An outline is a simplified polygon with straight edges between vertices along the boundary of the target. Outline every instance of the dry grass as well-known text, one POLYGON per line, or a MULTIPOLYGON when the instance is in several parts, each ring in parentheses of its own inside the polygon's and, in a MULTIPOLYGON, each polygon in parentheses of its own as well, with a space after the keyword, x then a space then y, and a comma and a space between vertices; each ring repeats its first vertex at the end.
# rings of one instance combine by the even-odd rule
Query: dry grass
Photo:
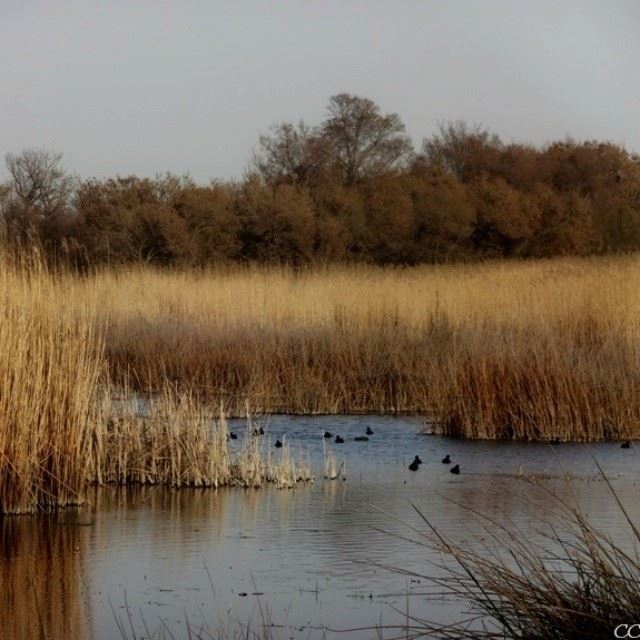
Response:
POLYGON ((444 537, 423 518, 428 527, 426 538, 414 540, 419 544, 434 545, 444 553, 445 561, 440 565, 441 577, 433 578, 433 569, 426 575, 411 573, 440 588, 443 597, 465 602, 471 608, 464 620, 453 624, 433 623, 413 616, 406 630, 407 637, 446 640, 495 640, 504 638, 530 640, 597 640, 614 636, 614 629, 622 624, 632 625, 640 616, 640 558, 638 551, 640 532, 612 488, 612 497, 629 525, 627 538, 622 545, 591 525, 585 513, 578 505, 569 503, 554 495, 548 497, 555 503, 562 518, 559 524, 540 523, 538 542, 512 526, 504 526, 469 509, 470 518, 480 517, 481 540, 492 540, 480 544, 460 543, 444 537))
POLYGON ((99 483, 135 484, 161 484, 177 488, 186 486, 195 487, 216 487, 228 484, 231 477, 231 467, 230 454, 227 443, 227 430, 224 416, 215 422, 204 406, 198 404, 191 396, 185 394, 177 397, 167 390, 150 404, 148 413, 142 415, 130 410, 111 412, 107 409, 107 417, 101 422, 102 430, 99 442, 97 479, 99 483))
POLYGON ((254 411, 306 413, 419 412, 433 418, 442 432, 463 437, 580 440, 640 437, 640 258, 632 256, 400 269, 341 267, 298 271, 284 268, 222 270, 214 272, 164 272, 140 268, 81 276, 45 273, 37 264, 2 265, 0 287, 0 512, 22 512, 78 503, 87 482, 143 482, 184 486, 257 485, 266 480, 286 487, 309 474, 292 463, 285 448, 277 465, 260 449, 250 448, 231 459, 223 421, 215 421, 210 407, 223 405, 227 413, 243 414, 247 405, 254 411), (147 417, 113 415, 97 397, 111 394, 109 384, 160 394, 147 417))
POLYGON ((126 383, 144 391, 161 388, 165 380, 223 403, 230 413, 242 414, 247 403, 257 412, 329 413, 418 412, 434 418, 445 433, 467 437, 578 440, 638 437, 640 422, 640 257, 569 259, 396 269, 356 266, 295 271, 287 268, 235 269, 206 272, 163 272, 143 268, 106 272, 73 283, 75 300, 96 300, 101 321, 107 326, 106 346, 113 382, 126 383))
POLYGON ((224 485, 260 486, 264 482, 272 482, 281 487, 292 487, 299 481, 312 480, 308 466, 294 461, 286 448, 277 459, 265 454, 263 447, 249 437, 243 451, 233 452, 228 445, 224 415, 214 421, 211 409, 190 394, 176 394, 165 385, 160 396, 151 402, 149 414, 142 417, 130 411, 117 411, 111 402, 112 394, 107 375, 107 362, 104 351, 104 326, 99 323, 95 298, 78 298, 78 280, 72 276, 47 274, 35 260, 18 266, 5 259, 0 265, 0 513, 18 514, 80 504, 90 482, 162 484, 177 487, 216 487, 224 485))
POLYGON ((106 408, 100 435, 96 440, 101 445, 95 454, 98 484, 111 483, 123 485, 135 484, 150 485, 159 484, 175 488, 188 487, 198 488, 234 485, 246 488, 258 488, 265 482, 274 484, 279 488, 292 488, 299 482, 313 482, 308 462, 303 462, 301 457, 293 458, 287 443, 275 456, 271 452, 269 438, 254 434, 254 426, 248 418, 244 437, 236 448, 229 442, 229 432, 224 414, 221 410, 215 415, 207 404, 199 402, 190 394, 177 394, 166 387, 161 395, 150 402, 148 411, 141 415, 126 405, 117 413, 110 407, 106 408))
POLYGON ((0 512, 22 513, 38 509, 75 504, 81 501, 84 489, 96 463, 88 453, 92 449, 96 419, 96 391, 102 365, 102 341, 95 332, 91 308, 76 300, 73 308, 65 302, 68 291, 65 282, 58 283, 36 268, 14 269, 2 264, 0 277, 0 512))

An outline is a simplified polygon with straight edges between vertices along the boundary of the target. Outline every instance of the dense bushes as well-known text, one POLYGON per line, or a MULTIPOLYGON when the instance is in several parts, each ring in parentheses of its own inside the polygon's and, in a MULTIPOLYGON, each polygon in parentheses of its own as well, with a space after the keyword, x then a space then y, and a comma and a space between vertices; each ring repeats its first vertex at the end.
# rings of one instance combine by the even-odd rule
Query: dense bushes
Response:
POLYGON ((413 153, 398 115, 382 115, 372 101, 341 93, 331 99, 326 120, 319 127, 281 123, 260 139, 258 151, 244 180, 199 186, 190 179, 170 175, 153 179, 130 177, 76 181, 62 170, 59 154, 32 150, 6 157, 11 179, 0 187, 0 207, 4 238, 14 246, 36 237, 49 255, 85 265, 143 262, 201 265, 230 261, 282 262, 296 265, 317 261, 357 261, 410 264, 490 257, 521 257, 632 251, 640 249, 640 160, 612 143, 563 141, 541 148, 518 144, 506 144, 486 130, 461 123, 447 124, 423 143, 422 153, 413 153))

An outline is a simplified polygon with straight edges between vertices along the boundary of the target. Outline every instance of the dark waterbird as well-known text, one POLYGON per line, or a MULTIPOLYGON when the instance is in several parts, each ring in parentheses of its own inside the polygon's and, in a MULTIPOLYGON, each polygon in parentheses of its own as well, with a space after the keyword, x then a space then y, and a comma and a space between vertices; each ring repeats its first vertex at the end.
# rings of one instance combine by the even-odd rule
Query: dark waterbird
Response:
POLYGON ((365 436, 356 436, 354 439, 354 441, 361 442, 369 441, 369 438, 365 436))
POLYGON ((278 438, 275 443, 275 448, 282 448, 283 444, 278 438))
POLYGON ((422 461, 418 455, 415 455, 414 460, 414 462, 418 464, 422 464, 422 461))
POLYGON ((621 444, 621 448, 623 449, 627 449, 631 448, 631 442, 628 440, 621 444))
POLYGON ((229 439, 233 440, 237 440, 238 436, 234 432, 230 432, 228 435, 229 439))
POLYGON ((460 467, 457 463, 455 466, 450 469, 450 472, 457 475, 458 474, 460 473, 460 467))
POLYGON ((261 426, 258 428, 254 428, 253 434, 257 436, 258 435, 264 435, 265 431, 263 427, 261 426))
POLYGON ((408 468, 412 471, 417 471, 419 467, 419 462, 417 462, 414 458, 414 461, 410 464, 408 468))
POLYGON ((336 435, 335 439, 335 443, 344 443, 344 439, 339 435, 336 435))
POLYGON ((374 432, 372 430, 368 425, 365 432, 367 436, 368 435, 373 435, 374 432))
POLYGON ((326 431, 325 430, 323 438, 324 437, 325 438, 331 438, 332 436, 332 434, 330 432, 326 431))
POLYGON ((451 462, 450 456, 448 453, 442 460, 441 462, 444 464, 450 464, 451 462))

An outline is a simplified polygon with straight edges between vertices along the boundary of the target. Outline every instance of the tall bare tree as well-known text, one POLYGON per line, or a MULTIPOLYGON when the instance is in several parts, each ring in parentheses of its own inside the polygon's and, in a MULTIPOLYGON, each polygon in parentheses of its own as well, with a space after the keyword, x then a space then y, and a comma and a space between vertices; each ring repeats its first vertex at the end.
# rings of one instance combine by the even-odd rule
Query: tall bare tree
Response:
POLYGON ((342 171, 345 183, 352 184, 362 178, 374 176, 398 166, 412 154, 412 145, 410 139, 404 135, 406 129, 399 116, 395 113, 382 115, 379 108, 372 100, 345 93, 341 93, 330 98, 327 117, 322 126, 322 134, 330 143, 335 160, 342 171))
POLYGON ((17 154, 10 153, 6 155, 6 165, 9 173, 8 188, 8 195, 3 199, 2 208, 6 236, 9 242, 21 245, 29 239, 37 238, 47 249, 56 252, 67 245, 64 239, 69 232, 72 221, 70 214, 70 201, 74 188, 74 180, 63 168, 61 154, 41 149, 29 149, 17 154))
POLYGON ((18 154, 8 153, 5 158, 7 169, 10 175, 10 188, 15 198, 20 204, 24 212, 38 219, 49 219, 65 210, 73 190, 73 179, 64 169, 62 165, 62 154, 42 149, 28 149, 18 154))

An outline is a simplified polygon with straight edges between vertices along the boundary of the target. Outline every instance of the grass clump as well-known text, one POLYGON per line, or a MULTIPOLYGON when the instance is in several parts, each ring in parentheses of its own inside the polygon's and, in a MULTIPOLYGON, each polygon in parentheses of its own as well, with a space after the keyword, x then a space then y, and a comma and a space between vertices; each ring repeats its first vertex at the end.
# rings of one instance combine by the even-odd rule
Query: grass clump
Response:
POLYGON ((133 484, 161 484, 176 488, 185 487, 216 487, 228 484, 232 476, 230 454, 227 442, 228 432, 224 415, 215 420, 204 406, 196 402, 192 395, 184 394, 176 395, 167 390, 150 403, 148 411, 142 414, 128 408, 118 413, 107 414, 100 432, 96 480, 100 483, 133 484))
POLYGON ((198 402, 191 394, 177 393, 167 387, 159 397, 153 399, 144 413, 133 411, 130 406, 116 415, 112 414, 106 419, 100 435, 96 481, 100 484, 158 484, 172 487, 215 488, 232 485, 256 489, 265 483, 273 483, 279 488, 292 488, 299 482, 314 481, 308 464, 292 457, 288 443, 274 457, 269 450, 269 440, 255 433, 253 425, 248 418, 244 437, 237 449, 231 446, 226 418, 221 408, 216 416, 206 403, 198 402))
POLYGON ((546 640, 597 640, 614 637, 614 631, 620 624, 635 624, 640 618, 640 558, 637 551, 640 533, 612 489, 614 497, 628 522, 630 537, 622 544, 594 527, 581 509, 554 496, 562 510, 563 520, 559 526, 545 525, 538 542, 516 530, 485 519, 484 533, 494 541, 481 547, 456 543, 444 537, 423 518, 436 538, 430 538, 443 553, 454 561, 442 563, 442 578, 423 577, 443 589, 443 597, 461 600, 471 607, 465 621, 444 625, 413 618, 409 626, 413 637, 425 637, 443 640, 486 640, 499 639, 546 640))

